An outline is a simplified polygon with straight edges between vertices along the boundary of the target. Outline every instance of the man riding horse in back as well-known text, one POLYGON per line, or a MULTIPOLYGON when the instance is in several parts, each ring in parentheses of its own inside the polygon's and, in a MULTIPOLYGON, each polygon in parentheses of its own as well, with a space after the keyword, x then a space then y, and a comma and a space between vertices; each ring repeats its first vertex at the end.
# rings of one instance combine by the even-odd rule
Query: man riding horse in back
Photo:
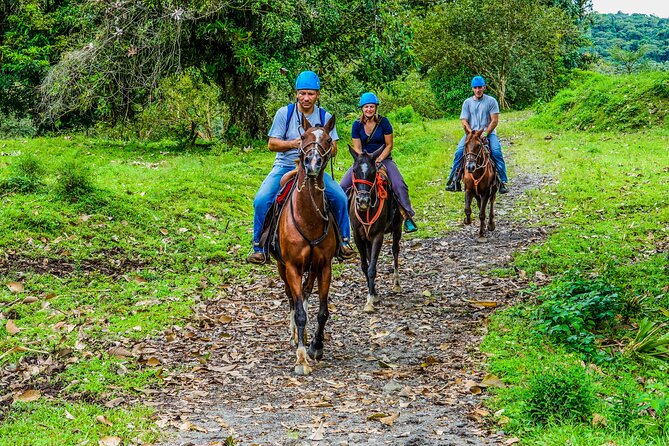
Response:
MULTIPOLYGON (((503 194, 508 192, 506 168, 499 140, 496 133, 499 116, 499 106, 496 99, 484 93, 486 89, 485 79, 479 75, 472 78, 471 85, 474 95, 464 101, 460 117, 461 122, 466 134, 484 129, 482 136, 487 138, 493 160, 494 160, 499 181, 499 193, 503 194)), ((445 189, 452 192, 461 191, 462 165, 466 135, 460 141, 456 150, 452 169, 445 189)))
MULTIPOLYGON (((277 153, 273 167, 261 185, 254 199, 254 219, 253 252, 247 258, 247 263, 262 264, 269 262, 268 246, 260 246, 260 242, 263 225, 267 212, 273 204, 280 189, 280 182, 283 175, 295 169, 303 130, 300 126, 304 115, 311 124, 324 126, 333 116, 318 105, 320 94, 320 79, 314 71, 303 71, 298 76, 295 84, 297 102, 281 108, 275 114, 272 126, 268 134, 269 138, 268 145, 269 150, 277 153)), ((349 245, 350 229, 347 196, 335 180, 327 172, 324 176, 326 196, 341 232, 342 242, 338 256, 341 260, 355 257, 355 253, 349 245)), ((335 128, 330 135, 335 142, 338 138, 335 128)), ((333 142, 333 152, 336 152, 336 143, 333 142)))

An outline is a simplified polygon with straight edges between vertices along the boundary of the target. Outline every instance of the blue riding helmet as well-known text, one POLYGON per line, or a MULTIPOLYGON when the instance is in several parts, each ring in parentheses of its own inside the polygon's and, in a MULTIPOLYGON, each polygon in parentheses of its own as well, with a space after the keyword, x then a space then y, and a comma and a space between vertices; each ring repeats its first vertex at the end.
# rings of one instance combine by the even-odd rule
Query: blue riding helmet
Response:
POLYGON ((484 78, 481 76, 475 76, 474 78, 473 76, 471 83, 471 87, 481 87, 486 86, 486 84, 484 78))
POLYGON ((315 72, 311 71, 303 71, 298 75, 296 79, 295 86, 296 90, 320 90, 321 86, 319 77, 315 72))
POLYGON ((368 92, 361 95, 359 103, 359 107, 363 107, 364 105, 371 104, 379 105, 379 101, 377 97, 374 93, 368 92))

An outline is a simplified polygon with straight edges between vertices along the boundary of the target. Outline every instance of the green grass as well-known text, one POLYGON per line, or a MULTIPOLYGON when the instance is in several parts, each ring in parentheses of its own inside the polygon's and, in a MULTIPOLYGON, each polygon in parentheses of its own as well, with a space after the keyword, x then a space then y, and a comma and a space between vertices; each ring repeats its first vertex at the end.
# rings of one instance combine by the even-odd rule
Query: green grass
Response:
MULTIPOLYGON (((110 357, 105 349, 116 342, 130 343, 161 335, 169 326, 185 324, 196 301, 213 297, 219 284, 249 280, 249 267, 242 262, 251 244, 252 198, 274 159, 262 141, 253 150, 232 149, 216 152, 200 147, 187 151, 170 142, 146 144, 125 143, 75 136, 0 142, 6 155, 0 159, 0 228, 0 368, 59 354, 67 358, 62 368, 32 377, 37 384, 58 389, 59 400, 46 395, 37 401, 0 408, 0 444, 94 444, 103 434, 154 441, 158 437, 149 410, 139 407, 105 408, 103 402, 118 396, 134 397, 139 390, 162 385, 154 370, 134 362, 110 357), (4 283, 21 281, 26 291, 13 294, 4 283), (21 331, 9 336, 5 320, 11 319, 21 331), (103 412, 114 426, 90 421, 103 412), (22 303, 26 296, 37 298, 36 302, 22 303), (26 442, 1 443, 9 438, 26 442), (65 409, 76 418, 65 417, 65 409)), ((492 271, 493 276, 548 274, 554 282, 545 289, 532 284, 523 292, 525 303, 493 315, 484 344, 489 369, 508 385, 487 402, 497 414, 490 422, 529 445, 568 444, 667 445, 669 389, 666 383, 668 364, 624 348, 634 339, 637 323, 646 318, 659 325, 669 320, 669 179, 669 129, 658 124, 634 133, 559 130, 568 124, 551 120, 565 97, 559 97, 541 115, 528 121, 528 113, 503 113, 499 133, 514 142, 503 149, 510 162, 512 186, 515 170, 552 176, 556 181, 545 189, 527 193, 510 216, 550 230, 546 242, 514 254, 513 267, 492 271), (564 416, 543 417, 536 414, 558 410, 541 402, 554 382, 577 395, 595 395, 592 405, 574 408, 586 414, 567 421, 564 416), (594 303, 581 302, 578 293, 568 294, 569 283, 606 283, 593 292, 615 288, 615 312, 602 319, 592 312, 609 295, 595 296, 594 303), (537 324, 550 318, 572 320, 561 329, 564 336, 553 335, 557 323, 537 324), (571 379, 558 382, 545 371, 562 367, 571 379), (586 417, 591 411, 603 420, 594 424, 586 417), (526 401, 535 402, 529 413, 526 401)), ((440 236, 459 227, 462 216, 462 196, 443 191, 461 129, 458 120, 396 123, 394 157, 409 185, 420 231, 411 237, 440 236)), ((339 179, 352 162, 342 139, 334 175, 339 179)), ((662 86, 664 81, 653 74, 646 82, 662 86)), ((626 89, 647 90, 643 80, 626 89)), ((346 135, 349 123, 340 123, 340 134, 346 135)))

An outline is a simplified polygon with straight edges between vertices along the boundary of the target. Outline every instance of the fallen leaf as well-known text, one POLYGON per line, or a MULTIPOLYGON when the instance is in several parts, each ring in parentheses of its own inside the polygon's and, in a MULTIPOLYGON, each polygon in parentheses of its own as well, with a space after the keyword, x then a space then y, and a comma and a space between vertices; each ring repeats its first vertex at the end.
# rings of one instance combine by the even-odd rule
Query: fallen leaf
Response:
POLYGON ((221 323, 226 324, 230 323, 233 319, 232 317, 225 315, 221 315, 220 317, 219 315, 218 321, 221 323))
POLYGON ((65 410, 65 418, 70 420, 74 420, 75 418, 69 411, 65 410))
POLYGON ((520 442, 520 439, 516 437, 514 437, 505 441, 504 445, 510 445, 515 444, 520 442))
POLYGON ((464 300, 474 306, 481 307, 487 307, 489 308, 498 306, 496 301, 488 301, 472 300, 466 299, 464 300))
POLYGON ((169 232, 166 228, 162 228, 160 229, 161 235, 162 233, 165 237, 166 236, 170 233, 169 232))
POLYGON ((159 365, 160 365, 160 360, 155 357, 150 357, 146 362, 147 365, 151 367, 155 367, 159 365))
POLYGON ((10 335, 13 335, 19 333, 21 329, 17 327, 12 319, 9 319, 6 324, 5 327, 7 331, 10 335))
POLYGON ((122 441, 123 440, 119 437, 113 436, 106 436, 101 438, 98 442, 98 446, 120 446, 122 441))
POLYGON ((482 390, 482 389, 478 384, 471 380, 468 380, 465 384, 465 388, 470 392, 475 395, 481 394, 482 390))
POLYGON ((108 354, 111 356, 121 359, 125 359, 133 357, 133 353, 128 350, 122 347, 113 347, 108 350, 108 354))
POLYGON ((424 290, 422 294, 425 297, 431 297, 432 295, 432 293, 428 290, 424 290))
POLYGON ((492 374, 487 374, 483 379, 481 383, 481 386, 488 387, 493 387, 504 388, 505 386, 503 382, 496 376, 492 374))
POLYGON ((19 394, 14 397, 14 401, 27 402, 35 401, 41 398, 41 393, 39 390, 29 389, 30 390, 26 390, 19 394))
POLYGON ((324 424, 322 420, 321 419, 320 425, 317 427, 309 438, 310 440, 315 441, 320 441, 324 439, 324 424))
POLYGON ((379 421, 384 424, 388 426, 392 426, 395 421, 399 418, 400 414, 399 411, 398 413, 392 414, 389 416, 381 418, 379 418, 379 421))
POLYGON ((24 287, 22 283, 18 282, 8 282, 7 285, 10 291, 14 293, 24 292, 24 287))
POLYGON ((22 303, 24 304, 28 304, 36 302, 40 299, 34 296, 27 296, 23 301, 22 303))
POLYGON ((378 420, 382 418, 388 417, 388 415, 384 413, 375 413, 373 414, 368 416, 366 420, 370 421, 378 420))
POLYGON ((106 417, 102 415, 99 415, 95 417, 96 421, 97 421, 102 424, 109 426, 111 426, 113 425, 106 417))

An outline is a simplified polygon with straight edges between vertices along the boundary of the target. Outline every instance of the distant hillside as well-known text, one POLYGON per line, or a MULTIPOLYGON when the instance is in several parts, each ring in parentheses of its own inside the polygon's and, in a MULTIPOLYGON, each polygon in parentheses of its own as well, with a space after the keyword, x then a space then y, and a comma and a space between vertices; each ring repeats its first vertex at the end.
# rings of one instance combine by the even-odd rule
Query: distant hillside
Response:
POLYGON ((669 72, 645 72, 641 74, 621 76, 606 75, 590 72, 579 72, 568 88, 562 90, 548 103, 541 106, 536 116, 531 119, 536 124, 549 129, 570 129, 603 131, 612 130, 629 131, 647 128, 662 127, 669 129, 669 72))
POLYGON ((669 62, 669 19, 641 14, 627 14, 623 13, 609 14, 602 14, 596 13, 593 18, 594 22, 591 29, 592 50, 607 60, 611 61, 610 49, 617 44, 627 51, 635 51, 642 45, 646 44, 651 48, 646 58, 659 63, 669 62))

